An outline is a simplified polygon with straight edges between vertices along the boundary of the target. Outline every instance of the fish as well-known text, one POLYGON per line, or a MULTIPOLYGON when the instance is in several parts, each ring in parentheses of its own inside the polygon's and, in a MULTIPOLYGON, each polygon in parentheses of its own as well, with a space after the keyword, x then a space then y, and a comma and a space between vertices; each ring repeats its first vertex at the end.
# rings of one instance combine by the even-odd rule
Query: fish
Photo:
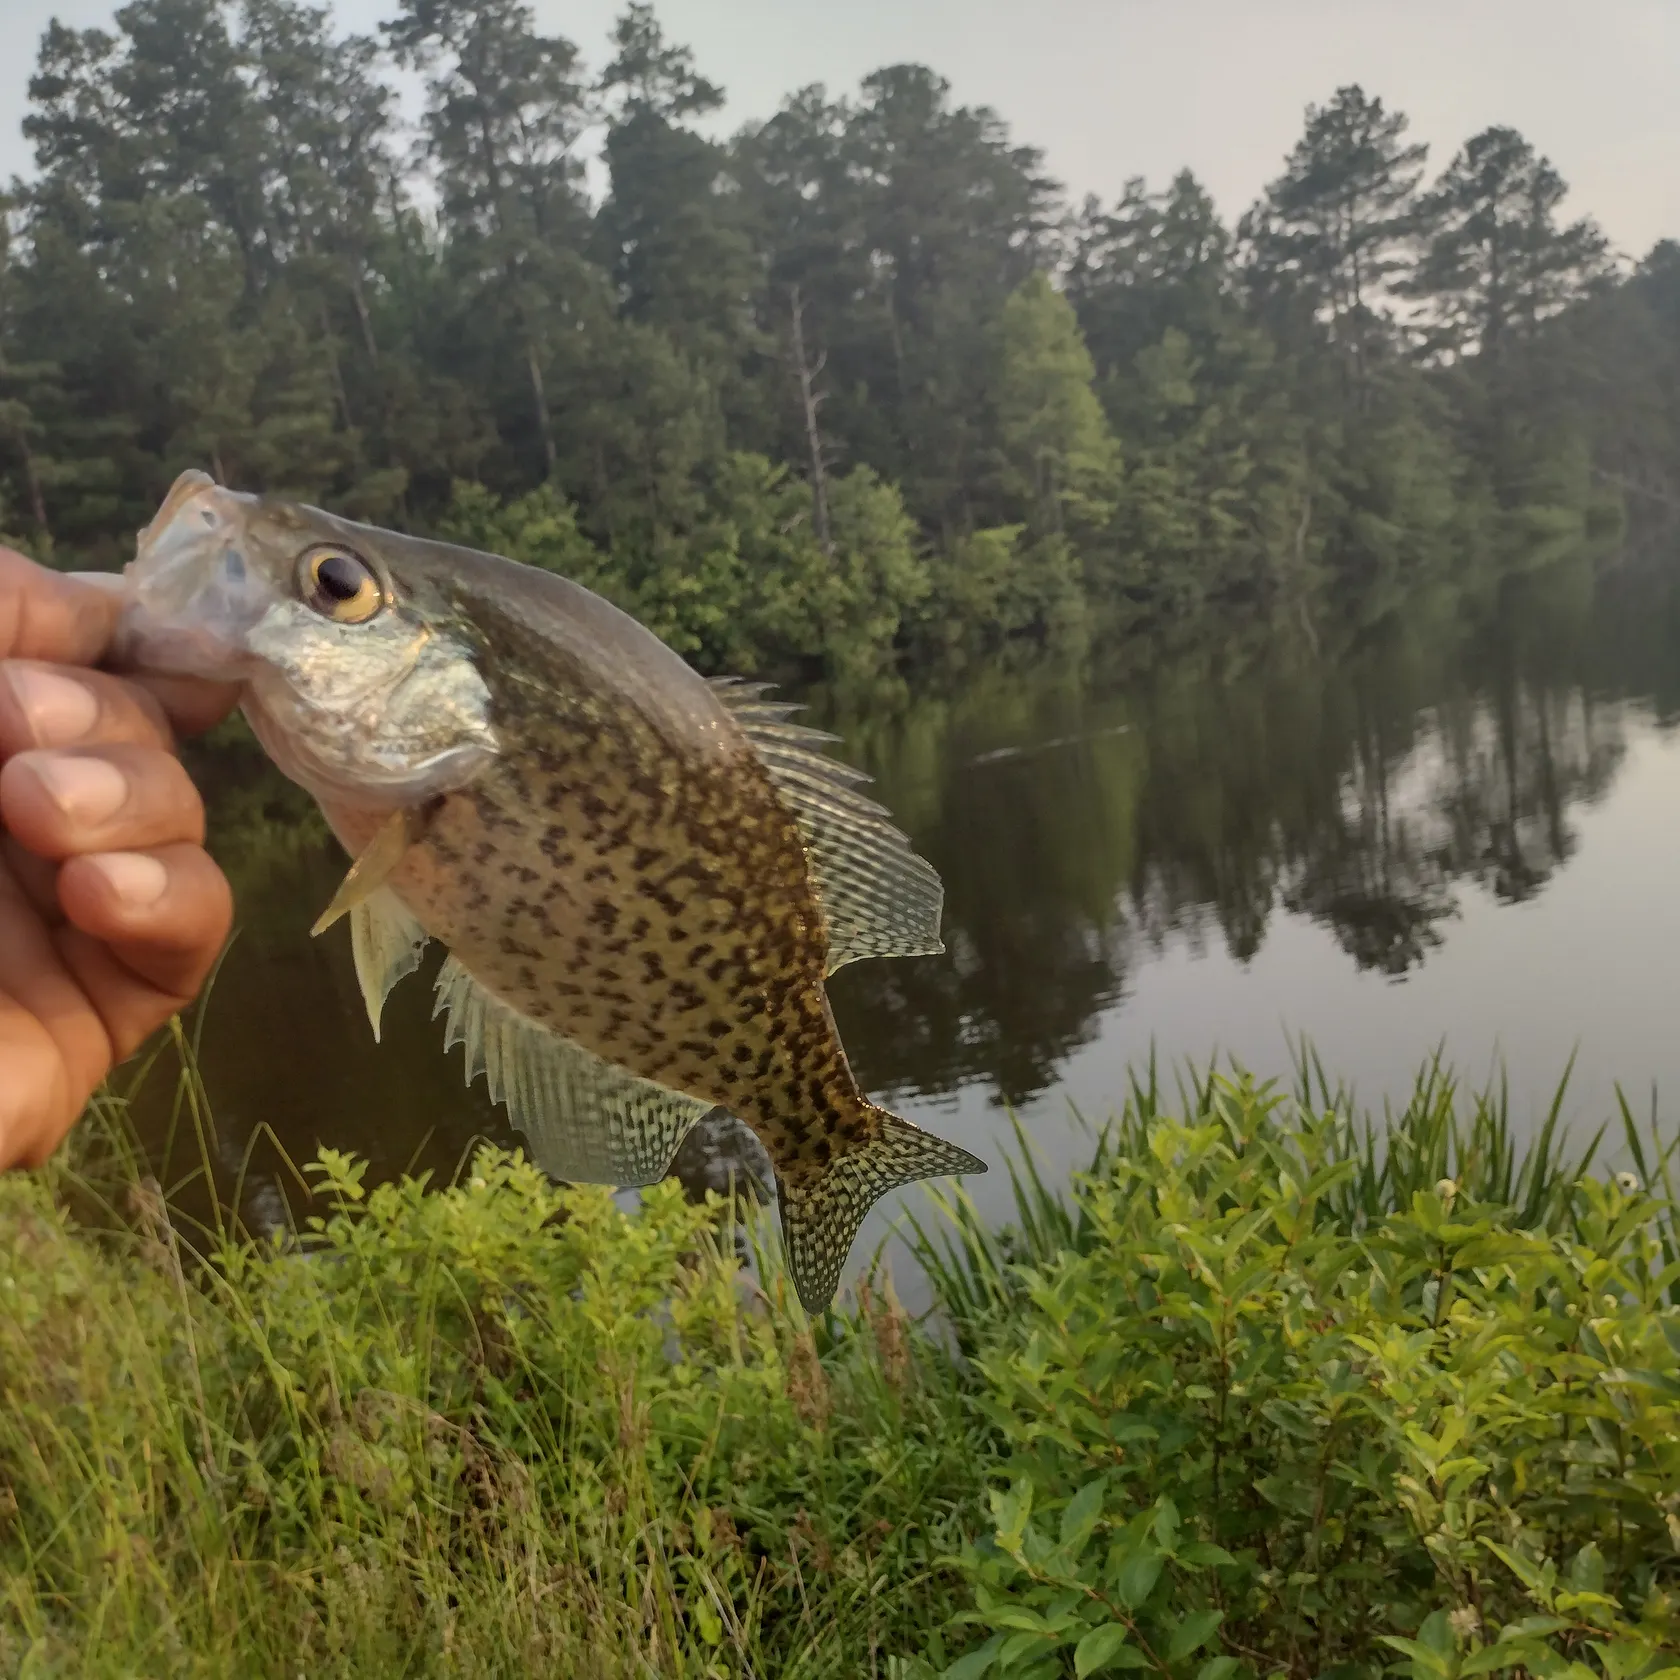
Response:
POLYGON ((176 480, 127 565, 115 660, 120 667, 239 683, 244 717, 275 766, 312 796, 353 862, 313 932, 347 918, 356 973, 376 1039, 386 998, 435 940, 447 953, 434 987, 446 1047, 463 1045, 468 1083, 482 1075, 544 1170, 560 1181, 635 1186, 658 1181, 697 1120, 722 1109, 753 1130, 772 1162, 789 1276, 807 1312, 827 1309, 866 1211, 886 1193, 921 1179, 986 1171, 980 1158, 870 1101, 854 1077, 827 997, 827 977, 853 960, 940 953, 943 885, 880 806, 858 790, 865 777, 828 754, 835 738, 799 724, 762 682, 703 677, 635 618, 572 580, 503 557, 356 523, 311 506, 234 490, 195 470, 176 480))

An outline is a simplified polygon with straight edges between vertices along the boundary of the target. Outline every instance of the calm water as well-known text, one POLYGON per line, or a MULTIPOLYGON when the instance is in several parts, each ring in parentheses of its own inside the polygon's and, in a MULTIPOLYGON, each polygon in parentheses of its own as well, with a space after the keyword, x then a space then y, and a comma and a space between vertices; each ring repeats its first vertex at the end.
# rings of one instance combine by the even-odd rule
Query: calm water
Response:
MULTIPOLYGON (((1083 1153, 1068 1109, 1103 1114, 1151 1046, 1166 1063, 1222 1052, 1267 1075, 1288 1071, 1291 1034, 1308 1033, 1328 1067, 1372 1103, 1399 1096, 1436 1045, 1479 1081, 1504 1060, 1518 1116, 1541 1112, 1573 1049, 1572 1114, 1579 1123, 1604 1117, 1617 1079, 1640 1098, 1680 1091, 1680 579, 1679 552, 1606 570, 1566 565, 1511 578, 1478 594, 1418 599, 1363 630, 1251 632, 1173 653, 1135 642, 1110 654, 977 668, 935 692, 814 701, 947 884, 945 957, 852 966, 834 980, 835 1008, 862 1082, 906 1113, 997 1162, 1013 1105, 1053 1165, 1083 1153)), ((342 927, 313 942, 306 928, 333 891, 344 862, 300 798, 244 749, 223 749, 200 762, 243 924, 204 1018, 203 1063, 224 1167, 247 1172, 248 1212, 260 1222, 286 1180, 264 1127, 301 1163, 322 1143, 368 1156, 379 1174, 423 1166, 448 1174, 479 1135, 511 1141, 504 1121, 443 1052, 423 979, 404 981, 387 1006, 385 1043, 370 1042, 342 927)), ((983 1208, 1004 1209, 1008 1183, 999 1172, 970 1183, 983 1208)))

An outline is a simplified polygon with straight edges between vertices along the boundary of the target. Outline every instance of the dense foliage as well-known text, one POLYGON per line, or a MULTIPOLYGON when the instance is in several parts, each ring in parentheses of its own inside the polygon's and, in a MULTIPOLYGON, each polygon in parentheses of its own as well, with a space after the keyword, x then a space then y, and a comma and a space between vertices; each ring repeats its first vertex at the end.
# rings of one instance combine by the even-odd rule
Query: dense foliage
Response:
POLYGON ((0 1184, 0 1670, 53 1675, 797 1675, 1044 1679, 1133 1670, 1185 1679, 1487 1674, 1674 1680, 1680 1642, 1680 1262, 1665 1154, 1610 1180, 1554 1153, 1550 1131, 1520 1155, 1500 1114, 1483 1106, 1463 1125, 1431 1080, 1388 1136, 1363 1136, 1335 1103, 1294 1107, 1249 1084, 1209 1078, 1175 1118, 1141 1090, 1068 1201, 1021 1177, 1019 1227, 988 1236, 958 1196, 923 1253, 960 1352, 908 1321, 891 1290, 867 1289, 840 1320, 808 1327, 769 1264, 750 1282, 718 1245, 715 1216, 665 1185, 628 1216, 602 1191, 558 1191, 527 1166, 487 1151, 454 1189, 365 1185, 361 1166, 329 1154, 315 1168, 324 1213, 296 1245, 213 1239, 200 1269, 153 1183, 138 1179, 102 1206, 90 1177, 0 1184))
POLYGON ((113 561, 180 467, 203 464, 237 485, 295 492, 359 516, 497 545, 575 571, 637 610, 702 666, 826 665, 850 674, 1004 635, 1065 633, 1101 614, 1173 613, 1213 600, 1305 613, 1330 589, 1381 605, 1401 585, 1619 517, 1624 497, 1669 495, 1680 441, 1680 246, 1661 244, 1632 270, 1562 208, 1564 182, 1518 133, 1495 127, 1467 141, 1433 180, 1403 116, 1354 86, 1309 110, 1303 135, 1260 202, 1231 230, 1192 176, 1074 208, 994 112, 960 106, 930 69, 891 65, 846 98, 812 86, 729 140, 713 138, 722 95, 640 3, 627 8, 599 70, 516 0, 397 0, 377 39, 339 37, 327 12, 299 0, 130 0, 107 31, 51 26, 42 40, 26 125, 39 165, 0 218, 0 529, 39 551, 113 561), (402 70, 425 90, 417 132, 401 123, 391 77, 402 70))

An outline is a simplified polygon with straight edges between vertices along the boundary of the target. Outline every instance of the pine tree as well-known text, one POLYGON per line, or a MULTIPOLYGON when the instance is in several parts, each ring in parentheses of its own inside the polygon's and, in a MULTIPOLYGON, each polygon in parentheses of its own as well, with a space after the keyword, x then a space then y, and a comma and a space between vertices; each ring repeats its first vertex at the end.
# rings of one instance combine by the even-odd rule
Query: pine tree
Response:
POLYGON ((1339 89, 1325 107, 1308 106, 1304 135, 1289 154, 1284 173, 1271 183, 1240 231, 1247 245, 1251 280, 1262 300, 1301 301, 1328 329, 1331 340, 1345 356, 1356 389, 1365 379, 1369 363, 1391 326, 1392 285, 1407 270, 1416 222, 1416 199, 1428 146, 1404 141, 1409 119, 1353 84, 1339 89))
POLYGON ((426 73, 425 156, 435 172, 459 287, 456 325, 463 329, 464 347, 491 362, 504 434, 516 458, 534 450, 544 472, 552 476, 558 460, 549 389, 549 364, 565 327, 566 302, 578 290, 577 257, 586 235, 578 146, 589 120, 588 90, 573 43, 537 33, 531 8, 520 0, 407 0, 384 31, 398 62, 426 73), (518 386, 525 388, 521 422, 512 411, 518 386))
POLYGON ((612 105, 603 152, 612 186, 595 220, 596 243, 628 318, 660 327, 688 352, 705 362, 714 381, 723 385, 742 356, 756 276, 752 250, 726 152, 687 125, 722 106, 723 92, 697 73, 689 48, 669 45, 648 5, 632 5, 619 19, 612 37, 616 55, 599 77, 598 88, 612 105))
POLYGON ((1532 337, 1542 322, 1579 297, 1607 270, 1607 241, 1590 218, 1559 226, 1557 212, 1568 190, 1558 171, 1515 130, 1495 126, 1475 136, 1459 151, 1420 206, 1420 220, 1428 239, 1407 290, 1420 300, 1430 323, 1429 344, 1434 351, 1454 357, 1477 352, 1497 364, 1514 334, 1532 337))

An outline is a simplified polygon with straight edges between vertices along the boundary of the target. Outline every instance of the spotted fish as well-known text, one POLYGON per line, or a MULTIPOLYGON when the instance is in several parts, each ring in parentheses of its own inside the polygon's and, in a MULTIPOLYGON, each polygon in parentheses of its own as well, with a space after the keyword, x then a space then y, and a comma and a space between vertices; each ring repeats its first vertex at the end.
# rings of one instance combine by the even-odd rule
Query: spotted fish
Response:
POLYGON ((661 1178, 691 1126, 714 1107, 733 1113, 760 1138, 774 1166, 791 1277, 808 1310, 827 1306, 866 1210, 891 1189, 929 1176, 985 1171, 983 1162, 869 1101, 854 1079, 828 1003, 825 977, 857 958, 940 952, 941 882, 824 747, 832 738, 800 726, 755 683, 704 679, 638 622, 572 581, 498 557, 354 524, 313 508, 235 493, 188 472, 172 489, 129 565, 121 657, 137 667, 241 682, 246 718, 278 767, 312 794, 355 862, 316 930, 348 916, 356 968, 376 1037, 385 998, 434 939, 448 950, 435 990, 448 1044, 464 1044, 468 1081, 482 1073, 545 1170, 564 1180, 638 1186, 661 1178))

